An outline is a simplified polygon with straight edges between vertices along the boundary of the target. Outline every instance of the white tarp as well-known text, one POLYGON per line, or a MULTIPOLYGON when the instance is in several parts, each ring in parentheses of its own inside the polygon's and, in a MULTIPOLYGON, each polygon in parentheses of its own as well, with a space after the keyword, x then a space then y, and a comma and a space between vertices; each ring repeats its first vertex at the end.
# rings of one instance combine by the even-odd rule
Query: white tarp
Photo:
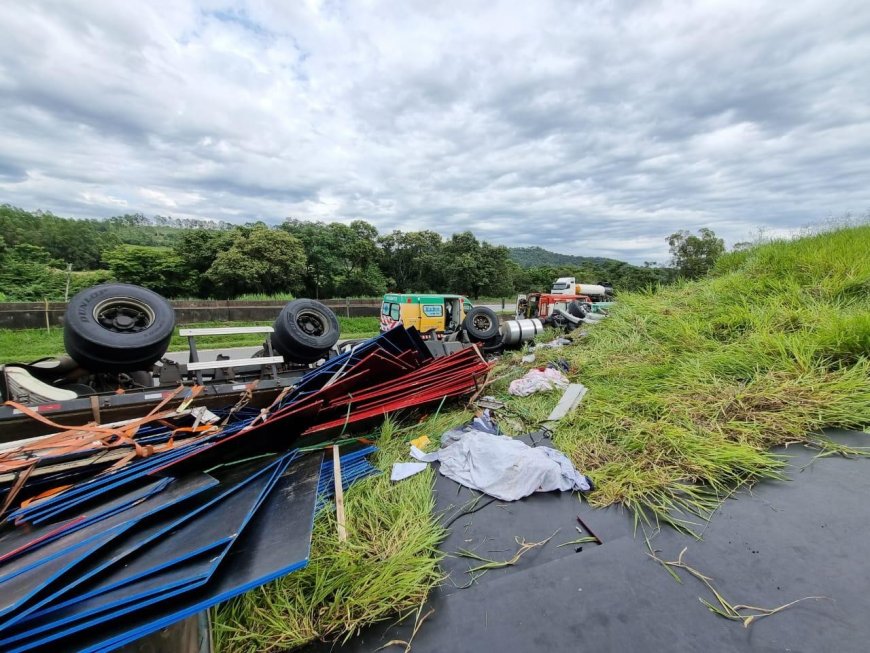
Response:
POLYGON ((455 430, 446 432, 442 438, 442 448, 437 452, 426 454, 412 448, 412 456, 426 462, 440 461, 440 473, 465 486, 478 490, 502 500, 513 501, 534 493, 558 490, 565 491, 588 491, 592 487, 588 479, 577 471, 567 457, 559 451, 546 446, 532 447, 519 440, 478 430, 455 430))
POLYGON ((403 480, 419 473, 426 469, 428 465, 422 462, 398 462, 393 464, 390 480, 395 482, 403 480))

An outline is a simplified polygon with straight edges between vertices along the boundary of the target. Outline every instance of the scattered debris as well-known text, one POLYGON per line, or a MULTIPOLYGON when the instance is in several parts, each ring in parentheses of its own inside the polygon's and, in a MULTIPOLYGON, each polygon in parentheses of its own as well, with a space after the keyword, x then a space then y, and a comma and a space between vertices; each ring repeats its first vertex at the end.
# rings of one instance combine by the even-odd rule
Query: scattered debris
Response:
POLYGON ((333 464, 334 490, 336 506, 336 517, 339 542, 345 542, 347 538, 346 523, 344 507, 344 499, 341 472, 341 465, 339 449, 339 445, 335 444, 332 448, 333 458, 333 464))
POLYGON ((520 440, 500 435, 489 414, 485 412, 464 427, 443 433, 440 450, 426 454, 412 447, 412 456, 422 462, 440 462, 439 473, 467 487, 475 489, 502 500, 513 501, 537 492, 560 491, 588 491, 593 487, 588 478, 579 473, 564 454, 548 446, 531 447, 520 440))
POLYGON ((572 344, 573 341, 571 339, 563 337, 559 337, 551 341, 538 345, 534 349, 560 348, 566 345, 572 344))
POLYGON ((574 410, 575 410, 587 392, 587 388, 583 385, 578 383, 574 383, 568 385, 562 397, 545 421, 545 423, 553 423, 558 421, 574 410))
MULTIPOLYGON (((366 446, 341 455, 341 468, 342 488, 345 490, 357 481, 370 476, 380 474, 380 470, 370 464, 367 457, 378 449, 373 446, 366 446)), ((317 492, 317 501, 315 512, 319 512, 327 506, 329 502, 333 500, 335 487, 333 480, 333 461, 325 457, 321 469, 317 492)))
POLYGON ((585 536, 577 539, 565 542, 558 545, 557 544, 557 548, 573 545, 579 545, 587 543, 598 543, 597 538, 590 536, 585 536))
POLYGON ((501 561, 489 559, 471 551, 460 549, 458 555, 483 562, 482 564, 467 570, 470 575, 479 574, 474 578, 479 578, 482 574, 489 570, 511 566, 517 564, 524 554, 533 549, 544 546, 555 536, 558 530, 549 537, 539 542, 528 542, 516 536, 515 541, 520 547, 510 559, 501 561))
POLYGON ((398 462, 393 464, 390 480, 395 482, 403 480, 415 475, 425 470, 429 466, 423 462, 398 462))
POLYGON ((565 375, 557 370, 549 367, 532 369, 522 377, 511 382, 508 391, 511 395, 524 397, 537 392, 546 392, 555 389, 565 389, 569 385, 569 381, 565 375))
MULTIPOLYGON (((359 427, 370 426, 396 410, 415 408, 474 393, 491 368, 474 346, 436 358, 415 330, 399 326, 313 368, 284 390, 266 409, 251 409, 242 402, 206 411, 190 405, 200 399, 202 386, 179 387, 145 416, 121 423, 70 427, 54 424, 59 433, 16 443, 0 451, 0 490, 5 495, 0 554, 0 648, 7 651, 57 647, 106 650, 122 645, 307 565, 314 513, 335 497, 340 540, 346 539, 342 494, 349 483, 377 472, 364 457, 375 449, 346 434, 359 427), (334 439, 332 460, 322 460, 328 440, 334 439), (179 409, 165 408, 169 399, 184 399, 179 409)), ((32 410, 34 419, 47 419, 32 410)))
POLYGON ((501 410, 507 407, 505 403, 489 395, 480 398, 476 400, 475 404, 480 408, 494 410, 501 410))
POLYGON ((592 487, 587 478, 578 472, 567 457, 559 451, 546 446, 530 447, 520 440, 479 431, 470 431, 463 434, 447 446, 436 452, 440 473, 463 485, 507 501, 516 500, 536 492, 546 492, 555 490, 568 491, 574 490, 587 491, 592 487))

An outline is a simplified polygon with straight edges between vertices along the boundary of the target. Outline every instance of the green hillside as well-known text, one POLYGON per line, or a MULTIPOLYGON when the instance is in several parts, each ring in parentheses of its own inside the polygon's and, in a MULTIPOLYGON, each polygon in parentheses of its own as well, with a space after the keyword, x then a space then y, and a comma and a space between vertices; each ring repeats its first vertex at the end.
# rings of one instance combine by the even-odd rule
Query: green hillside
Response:
POLYGON ((652 266, 637 266, 626 262, 608 258, 567 255, 549 251, 539 247, 509 248, 509 258, 523 270, 521 277, 526 283, 528 287, 522 290, 540 290, 549 289, 553 280, 560 276, 572 276, 582 283, 609 283, 619 292, 645 289, 658 284, 668 284, 676 278, 676 271, 671 268, 652 266))
POLYGON ((570 255, 553 252, 539 247, 516 247, 509 248, 510 258, 519 265, 524 268, 547 266, 552 267, 619 264, 623 262, 617 260, 603 257, 593 257, 570 255))

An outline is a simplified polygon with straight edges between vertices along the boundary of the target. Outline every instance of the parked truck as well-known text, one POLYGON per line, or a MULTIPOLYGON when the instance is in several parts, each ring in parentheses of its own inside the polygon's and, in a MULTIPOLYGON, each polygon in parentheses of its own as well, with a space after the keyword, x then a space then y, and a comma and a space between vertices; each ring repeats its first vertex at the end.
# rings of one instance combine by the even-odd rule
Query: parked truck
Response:
POLYGON ((605 283, 593 284, 577 283, 575 277, 560 277, 553 284, 550 294, 559 295, 579 295, 589 297, 592 302, 602 302, 612 300, 613 294, 613 289, 609 284, 605 283))

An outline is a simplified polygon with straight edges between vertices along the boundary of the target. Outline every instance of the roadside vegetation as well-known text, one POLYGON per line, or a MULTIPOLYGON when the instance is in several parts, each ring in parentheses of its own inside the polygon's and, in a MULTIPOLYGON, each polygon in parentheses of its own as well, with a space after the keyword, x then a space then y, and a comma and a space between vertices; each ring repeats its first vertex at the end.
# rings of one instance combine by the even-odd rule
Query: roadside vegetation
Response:
MULTIPOLYGON (((581 410, 558 425, 554 440, 598 486, 589 499, 596 505, 624 504, 643 521, 656 519, 689 530, 739 484, 780 476, 783 464, 769 449, 782 444, 808 443, 827 453, 843 450, 819 434, 825 427, 864 428, 870 424, 870 258, 870 226, 836 230, 793 241, 773 242, 720 257, 710 279, 682 283, 656 294, 642 293, 622 296, 610 319, 590 332, 578 346, 546 353, 536 364, 560 357, 568 358, 576 378, 590 388, 581 410)), ((510 402, 532 423, 545 417, 550 402, 534 397, 510 402)), ((517 365, 516 356, 502 365, 517 365)))
MULTIPOLYGON (((783 475, 783 460, 769 450, 778 445, 804 443, 818 448, 821 454, 858 454, 826 440, 820 431, 827 427, 862 429, 870 425, 870 258, 870 225, 824 233, 790 242, 772 242, 721 257, 710 277, 650 293, 623 294, 613 313, 572 346, 538 353, 534 366, 564 357, 571 365, 570 378, 590 388, 578 411, 558 424, 553 439, 598 486, 587 498, 597 506, 621 503, 636 513, 639 525, 662 523, 693 531, 737 486, 783 475)), ((338 543, 331 513, 325 510, 317 519, 309 567, 220 607, 215 613, 219 651, 284 651, 315 639, 344 640, 369 623, 414 612, 438 578, 440 527, 432 516, 432 471, 392 485, 384 475, 360 482, 346 493, 351 538, 346 547, 338 543)), ((558 392, 519 399, 506 394, 507 383, 530 368, 516 353, 501 360, 488 391, 509 402, 509 427, 516 432, 537 428, 558 400, 558 392)), ((425 433, 436 442, 447 426, 467 420, 471 413, 456 409, 402 431, 389 421, 380 432, 378 466, 386 472, 394 460, 407 460, 407 440, 425 433)))
POLYGON ((590 283, 607 281, 620 290, 638 289, 672 280, 675 271, 651 262, 640 267, 612 259, 558 255, 544 250, 510 249, 480 240, 469 230, 445 237, 433 231, 379 233, 374 225, 362 220, 325 223, 290 218, 274 227, 261 222, 238 225, 212 221, 129 214, 102 220, 70 220, 44 212, 32 212, 0 204, 0 301, 63 301, 68 278, 71 293, 108 280, 141 285, 172 299, 183 297, 225 299, 291 295, 316 299, 340 297, 377 297, 388 291, 455 293, 473 297, 510 297, 516 293, 547 288, 558 276, 573 276, 590 283))
MULTIPOLYGON (((45 357, 58 356, 64 352, 63 335, 63 327, 52 327, 50 331, 43 329, 24 329, 18 330, 0 329, 0 361, 26 363, 45 357)), ((338 316, 342 339, 356 339, 372 337, 377 334, 379 327, 379 317, 348 317, 338 316)), ((264 339, 263 334, 237 334, 231 335, 211 336, 198 342, 198 348, 207 349, 253 346, 261 345, 264 339)), ((274 321, 220 322, 219 321, 185 324, 186 327, 270 326, 274 321)), ((187 338, 179 336, 176 331, 168 351, 186 351, 188 346, 187 338)))

